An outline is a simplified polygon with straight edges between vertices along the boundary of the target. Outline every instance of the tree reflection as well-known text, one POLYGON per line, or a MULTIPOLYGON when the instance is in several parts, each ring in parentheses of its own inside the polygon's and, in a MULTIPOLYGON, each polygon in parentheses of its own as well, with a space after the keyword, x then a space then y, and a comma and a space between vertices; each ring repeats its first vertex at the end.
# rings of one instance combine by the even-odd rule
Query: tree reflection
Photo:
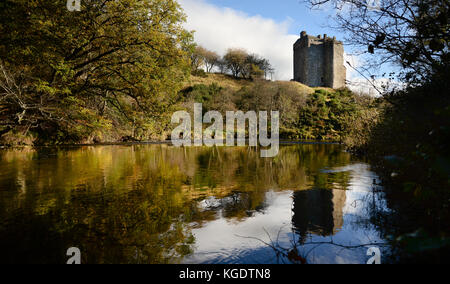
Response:
POLYGON ((295 190, 293 224, 301 236, 311 232, 323 235, 329 235, 339 228, 339 212, 343 203, 336 204, 336 193, 330 190, 345 187, 348 179, 345 173, 327 174, 320 172, 323 168, 347 165, 350 160, 349 155, 342 152, 339 146, 321 145, 298 145, 281 147, 279 156, 272 159, 262 159, 255 148, 175 148, 164 145, 140 145, 67 148, 44 148, 0 151, 0 248, 4 262, 65 263, 67 248, 75 246, 81 249, 83 263, 178 263, 195 249, 195 239, 191 232, 192 228, 222 217, 237 222, 253 216, 255 212, 263 212, 267 206, 267 191, 295 190), (207 200, 213 200, 213 205, 201 206, 207 200))

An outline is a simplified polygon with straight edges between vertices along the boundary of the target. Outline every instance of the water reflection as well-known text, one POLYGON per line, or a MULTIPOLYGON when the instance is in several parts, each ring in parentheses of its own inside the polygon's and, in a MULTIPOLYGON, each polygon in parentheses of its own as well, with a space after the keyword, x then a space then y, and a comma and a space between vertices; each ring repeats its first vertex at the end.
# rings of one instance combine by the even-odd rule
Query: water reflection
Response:
POLYGON ((317 189, 312 189, 305 191, 298 191, 293 194, 293 210, 294 214, 292 220, 294 230, 300 235, 303 241, 310 233, 322 236, 330 236, 335 234, 342 229, 343 223, 343 207, 345 206, 346 196, 345 191, 341 190, 317 189))
MULTIPOLYGON (((82 263, 271 263, 277 261, 271 248, 256 240, 244 237, 265 239, 275 238, 282 244, 289 244, 296 235, 306 247, 312 239, 333 237, 346 243, 367 241, 362 235, 379 240, 378 233, 363 222, 367 216, 361 213, 369 205, 363 201, 353 207, 355 200, 363 200, 358 191, 369 194, 374 176, 364 165, 362 169, 344 168, 357 163, 337 145, 294 145, 281 147, 279 156, 272 159, 262 159, 254 148, 175 148, 164 145, 140 145, 136 146, 110 146, 67 148, 43 148, 0 151, 0 240, 1 262, 64 263, 67 258, 65 254, 68 247, 76 246, 82 250, 82 263), (355 180, 360 183, 355 189, 355 180)), ((364 262, 365 252, 334 253, 333 249, 318 248, 308 262, 364 262)))

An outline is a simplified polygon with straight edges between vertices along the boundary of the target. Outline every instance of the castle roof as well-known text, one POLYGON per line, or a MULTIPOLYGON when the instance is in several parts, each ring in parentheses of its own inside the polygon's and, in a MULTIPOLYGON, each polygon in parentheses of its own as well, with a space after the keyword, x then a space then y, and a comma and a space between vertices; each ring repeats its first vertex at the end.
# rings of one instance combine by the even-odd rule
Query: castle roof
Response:
POLYGON ((334 44, 343 44, 343 42, 341 41, 336 40, 336 37, 328 37, 327 34, 324 34, 323 37, 320 35, 316 36, 312 36, 307 34, 306 31, 302 31, 300 35, 300 40, 299 38, 295 44, 295 46, 296 46, 306 40, 310 40, 317 43, 317 44, 331 42, 334 44))

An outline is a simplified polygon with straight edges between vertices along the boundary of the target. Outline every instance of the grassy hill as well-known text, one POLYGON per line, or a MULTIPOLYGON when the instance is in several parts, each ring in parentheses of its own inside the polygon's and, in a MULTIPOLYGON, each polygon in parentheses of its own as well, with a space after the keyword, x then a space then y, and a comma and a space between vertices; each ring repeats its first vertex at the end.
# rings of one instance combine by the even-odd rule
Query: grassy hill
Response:
POLYGON ((281 138, 291 140, 319 140, 341 142, 353 144, 355 139, 364 139, 358 136, 359 130, 364 128, 375 120, 378 114, 376 103, 373 99, 355 94, 347 89, 335 90, 328 88, 312 88, 297 82, 281 81, 269 81, 261 79, 250 80, 233 78, 232 76, 221 74, 207 74, 203 76, 192 76, 182 91, 183 108, 190 110, 194 102, 202 102, 206 111, 217 110, 225 114, 226 110, 261 111, 279 110, 281 115, 280 128, 281 138))
POLYGON ((205 74, 201 76, 192 76, 186 81, 169 109, 164 112, 150 115, 146 118, 138 117, 133 125, 121 118, 119 114, 107 117, 113 127, 98 129, 87 134, 78 141, 68 141, 63 138, 56 141, 39 137, 31 132, 26 135, 12 132, 2 137, 0 144, 7 145, 56 144, 86 144, 149 141, 163 141, 169 138, 174 126, 170 123, 172 114, 178 110, 193 111, 193 103, 202 103, 205 111, 215 110, 220 112, 225 116, 226 111, 265 111, 278 110, 280 114, 280 135, 282 139, 293 140, 318 140, 344 142, 352 145, 355 139, 363 139, 358 137, 359 129, 363 129, 377 117, 377 109, 372 99, 354 94, 347 89, 337 90, 326 88, 311 88, 297 82, 281 81, 269 81, 261 79, 237 79, 229 75, 221 74, 205 74))
MULTIPOLYGON (((190 86, 200 84, 209 85, 215 83, 224 88, 228 88, 234 91, 237 91, 244 87, 247 87, 261 81, 257 81, 246 79, 237 79, 230 75, 215 73, 210 74, 206 74, 205 76, 193 76, 186 82, 186 86, 190 86)), ((304 94, 311 94, 318 90, 334 91, 332 90, 334 89, 321 87, 317 88, 312 88, 300 83, 293 81, 275 81, 272 83, 286 86, 290 86, 297 89, 299 93, 304 94)))

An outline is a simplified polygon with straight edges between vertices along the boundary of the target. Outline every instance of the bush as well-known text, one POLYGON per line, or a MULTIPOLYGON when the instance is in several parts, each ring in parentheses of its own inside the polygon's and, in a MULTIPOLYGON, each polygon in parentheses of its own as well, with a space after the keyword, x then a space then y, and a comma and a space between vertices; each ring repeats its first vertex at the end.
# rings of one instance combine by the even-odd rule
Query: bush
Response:
POLYGON ((321 140, 341 142, 351 142, 354 133, 358 132, 356 128, 364 128, 364 121, 367 125, 373 123, 367 120, 366 117, 375 118, 377 115, 377 108, 373 103, 373 99, 357 95, 346 89, 342 89, 336 91, 318 90, 313 94, 308 99, 305 107, 300 110, 298 125, 299 125, 299 137, 302 139, 321 140))
POLYGON ((202 69, 198 69, 196 70, 191 72, 192 75, 195 76, 205 78, 209 77, 208 76, 208 74, 202 69))

